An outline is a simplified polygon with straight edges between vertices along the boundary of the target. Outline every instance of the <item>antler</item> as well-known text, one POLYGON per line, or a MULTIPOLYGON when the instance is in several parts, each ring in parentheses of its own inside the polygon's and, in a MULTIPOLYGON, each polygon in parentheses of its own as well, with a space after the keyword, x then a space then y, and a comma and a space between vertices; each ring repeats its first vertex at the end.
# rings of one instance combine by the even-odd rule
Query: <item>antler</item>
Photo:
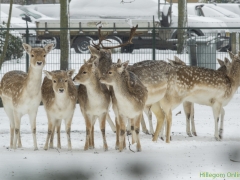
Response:
POLYGON ((133 38, 135 34, 136 30, 138 27, 138 25, 135 26, 137 27, 132 27, 130 32, 130 36, 128 40, 127 42, 126 40, 126 42, 116 46, 106 47, 102 44, 102 42, 103 40, 108 41, 110 40, 106 40, 107 35, 108 37, 108 33, 104 36, 102 36, 101 31, 101 27, 98 28, 99 39, 99 43, 97 44, 96 45, 93 41, 92 44, 93 42, 93 47, 94 47, 99 50, 100 48, 103 49, 112 49, 125 46, 129 44, 133 44, 132 41, 133 38), (100 46, 101 44, 101 48, 100 46))

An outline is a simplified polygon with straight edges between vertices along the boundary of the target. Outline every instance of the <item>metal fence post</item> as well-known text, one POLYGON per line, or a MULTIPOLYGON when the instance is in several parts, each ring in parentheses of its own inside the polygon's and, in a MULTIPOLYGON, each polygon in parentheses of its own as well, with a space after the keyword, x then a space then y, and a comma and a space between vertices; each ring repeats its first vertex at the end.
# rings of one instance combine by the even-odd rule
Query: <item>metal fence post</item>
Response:
POLYGON ((152 38, 153 42, 151 43, 153 43, 152 50, 152 60, 155 60, 155 56, 156 44, 156 40, 155 29, 155 25, 154 21, 155 23, 154 19, 154 15, 153 17, 153 25, 152 38))
MULTIPOLYGON (((29 44, 29 33, 28 24, 26 20, 27 29, 26 27, 26 44, 29 44)), ((28 72, 29 66, 29 56, 27 52, 26 54, 26 72, 28 72)))

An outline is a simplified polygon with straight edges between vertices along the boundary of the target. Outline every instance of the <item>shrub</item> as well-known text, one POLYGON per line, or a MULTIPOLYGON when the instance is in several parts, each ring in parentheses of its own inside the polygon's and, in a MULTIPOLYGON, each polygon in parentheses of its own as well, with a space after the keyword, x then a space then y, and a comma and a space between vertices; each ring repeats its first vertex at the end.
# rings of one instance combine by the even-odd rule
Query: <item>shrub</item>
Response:
MULTIPOLYGON (((9 39, 7 50, 4 61, 5 60, 8 60, 21 58, 23 56, 23 52, 22 41, 23 43, 21 36, 18 32, 10 30, 10 34, 9 39)), ((0 33, 0 55, 2 52, 5 40, 6 34, 6 30, 1 30, 0 33)), ((0 24, 0 28, 5 28, 5 26, 1 25, 0 24)))

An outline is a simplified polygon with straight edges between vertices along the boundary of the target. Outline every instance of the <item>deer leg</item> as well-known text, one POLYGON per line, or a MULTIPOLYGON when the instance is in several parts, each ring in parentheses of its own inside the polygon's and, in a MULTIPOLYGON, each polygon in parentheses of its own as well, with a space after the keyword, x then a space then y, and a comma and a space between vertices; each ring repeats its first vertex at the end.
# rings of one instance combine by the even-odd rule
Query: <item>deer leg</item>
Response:
POLYGON ((115 118, 116 130, 116 142, 115 149, 118 150, 119 150, 119 141, 120 129, 120 125, 118 120, 116 116, 115 118))
POLYGON ((21 138, 21 132, 19 131, 18 146, 18 148, 21 148, 22 147, 21 138))
POLYGON ((124 146, 125 132, 126 126, 123 118, 120 114, 119 118, 120 130, 120 135, 119 142, 120 140, 119 145, 119 151, 121 152, 123 150, 124 146))
POLYGON ((164 124, 162 126, 159 137, 160 137, 160 139, 164 141, 164 128, 166 131, 166 119, 164 119, 164 124))
POLYGON ((222 137, 223 132, 224 120, 225 111, 223 107, 221 110, 221 118, 220 123, 219 136, 221 140, 223 136, 222 137))
POLYGON ((89 142, 89 149, 94 149, 95 145, 94 144, 94 128, 97 117, 98 116, 91 116, 91 120, 92 118, 91 123, 91 132, 89 142))
POLYGON ((16 149, 17 142, 19 138, 20 126, 21 121, 21 117, 22 115, 15 111, 14 112, 14 117, 15 131, 14 140, 13 145, 13 149, 16 149))
POLYGON ((131 120, 129 119, 127 119, 127 135, 131 135, 131 120))
POLYGON ((87 115, 83 113, 84 119, 85 117, 86 132, 86 137, 84 149, 85 151, 89 149, 89 143, 91 134, 92 126, 91 128, 92 124, 91 121, 88 115, 87 115))
POLYGON ((53 125, 53 130, 51 134, 49 145, 49 148, 53 148, 53 142, 55 133, 56 123, 53 125))
POLYGON ((194 116, 194 103, 192 103, 191 108, 191 116, 190 114, 191 122, 191 131, 194 136, 197 136, 195 125, 194 116))
POLYGON ((135 128, 135 124, 134 119, 130 119, 131 124, 131 128, 132 140, 132 144, 134 144, 136 139, 135 128))
POLYGON ((152 141, 157 141, 159 134, 164 122, 165 115, 161 107, 160 106, 159 102, 158 102, 154 104, 153 104, 151 108, 152 111, 155 115, 157 119, 157 124, 156 128, 152 141))
POLYGON ((170 108, 168 111, 164 111, 167 112, 166 115, 166 121, 167 125, 166 130, 166 143, 170 143, 171 137, 170 137, 172 122, 172 112, 170 108))
POLYGON ((183 103, 183 108, 185 113, 186 119, 186 132, 189 137, 193 137, 192 136, 190 129, 190 121, 191 111, 191 107, 192 103, 190 102, 186 101, 184 102, 183 103))
POLYGON ((59 121, 56 128, 57 128, 57 148, 61 149, 61 136, 60 138, 61 134, 60 136, 61 132, 61 122, 62 122, 60 119, 59 121))
POLYGON ((10 148, 13 148, 14 132, 15 128, 14 118, 14 115, 12 110, 5 107, 4 108, 4 109, 10 121, 10 148))
POLYGON ((153 135, 154 133, 153 125, 152 121, 152 117, 151 106, 150 108, 145 106, 144 109, 144 111, 148 118, 150 131, 150 134, 153 135))
POLYGON ((140 152, 141 151, 141 147, 139 134, 140 128, 140 123, 142 115, 143 114, 139 115, 136 119, 134 119, 135 130, 135 134, 134 132, 137 144, 137 150, 136 148, 137 152, 140 152))
POLYGON ((215 135, 214 135, 216 140, 219 141, 220 141, 219 133, 218 130, 218 126, 219 118, 222 107, 220 103, 216 102, 215 102, 212 107, 213 111, 214 118, 215 122, 215 135))
POLYGON ((103 148, 106 152, 108 149, 108 147, 106 139, 105 131, 105 127, 107 115, 107 113, 102 114, 99 118, 100 129, 101 129, 103 141, 103 148))
POLYGON ((108 119, 106 119, 110 126, 113 132, 116 133, 116 128, 109 114, 110 113, 107 113, 107 117, 106 118, 108 119))
POLYGON ((65 126, 67 138, 68 144, 68 150, 71 151, 72 149, 71 138, 70 133, 71 135, 71 127, 72 121, 72 117, 69 119, 65 120, 65 126))
POLYGON ((51 119, 48 118, 48 131, 46 141, 44 148, 44 150, 48 150, 48 148, 49 140, 52 134, 53 130, 54 127, 52 122, 51 119))
POLYGON ((143 116, 142 114, 141 120, 142 132, 146 134, 149 134, 149 132, 146 126, 146 124, 143 116))
POLYGON ((29 112, 29 116, 31 127, 33 139, 34 145, 34 150, 38 150, 37 144, 36 133, 36 121, 37 109, 36 107, 36 111, 33 111, 29 112))

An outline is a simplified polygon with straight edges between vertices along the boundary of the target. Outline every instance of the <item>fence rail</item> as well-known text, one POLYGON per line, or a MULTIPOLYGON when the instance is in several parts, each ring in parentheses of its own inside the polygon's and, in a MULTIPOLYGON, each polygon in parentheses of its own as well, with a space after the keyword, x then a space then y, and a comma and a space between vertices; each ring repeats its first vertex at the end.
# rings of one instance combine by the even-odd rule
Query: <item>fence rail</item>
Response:
MULTIPOLYGON (((227 50, 231 50, 234 52, 240 51, 239 38, 240 27, 228 28, 227 31, 225 27, 207 28, 209 27, 201 28, 163 28, 153 27, 149 28, 138 28, 136 33, 141 32, 137 36, 133 38, 133 44, 121 48, 117 48, 112 51, 112 57, 114 62, 119 58, 123 60, 130 60, 130 64, 144 60, 163 60, 172 59, 177 56, 189 65, 201 66, 214 69, 219 67, 216 60, 217 58, 224 59, 224 57, 228 57, 227 50), (183 50, 179 55, 176 51, 179 45, 177 30, 184 29, 184 34, 180 35, 184 38, 183 50)), ((18 70, 27 71, 29 64, 26 53, 23 50, 21 43, 24 42, 36 47, 42 47, 46 44, 51 43, 55 43, 54 50, 48 55, 45 70, 55 70, 60 68, 60 40, 59 31, 66 28, 11 28, 11 35, 8 49, 5 60, 0 71, 0 78, 7 72, 11 70, 18 70), (27 33, 19 33, 19 29, 23 31, 27 33)), ((87 46, 94 42, 98 42, 98 34, 96 28, 68 28, 70 32, 71 44, 69 63, 69 68, 78 70, 84 60, 89 58, 89 52, 87 46)), ((129 27, 116 27, 114 28, 102 28, 103 33, 108 33, 108 37, 109 41, 104 42, 104 45, 109 46, 117 45, 127 40, 129 34, 126 30, 130 30, 129 27), (124 29, 125 31, 120 31, 124 29)), ((4 45, 5 33, 7 28, 0 28, 0 54, 4 45)))

